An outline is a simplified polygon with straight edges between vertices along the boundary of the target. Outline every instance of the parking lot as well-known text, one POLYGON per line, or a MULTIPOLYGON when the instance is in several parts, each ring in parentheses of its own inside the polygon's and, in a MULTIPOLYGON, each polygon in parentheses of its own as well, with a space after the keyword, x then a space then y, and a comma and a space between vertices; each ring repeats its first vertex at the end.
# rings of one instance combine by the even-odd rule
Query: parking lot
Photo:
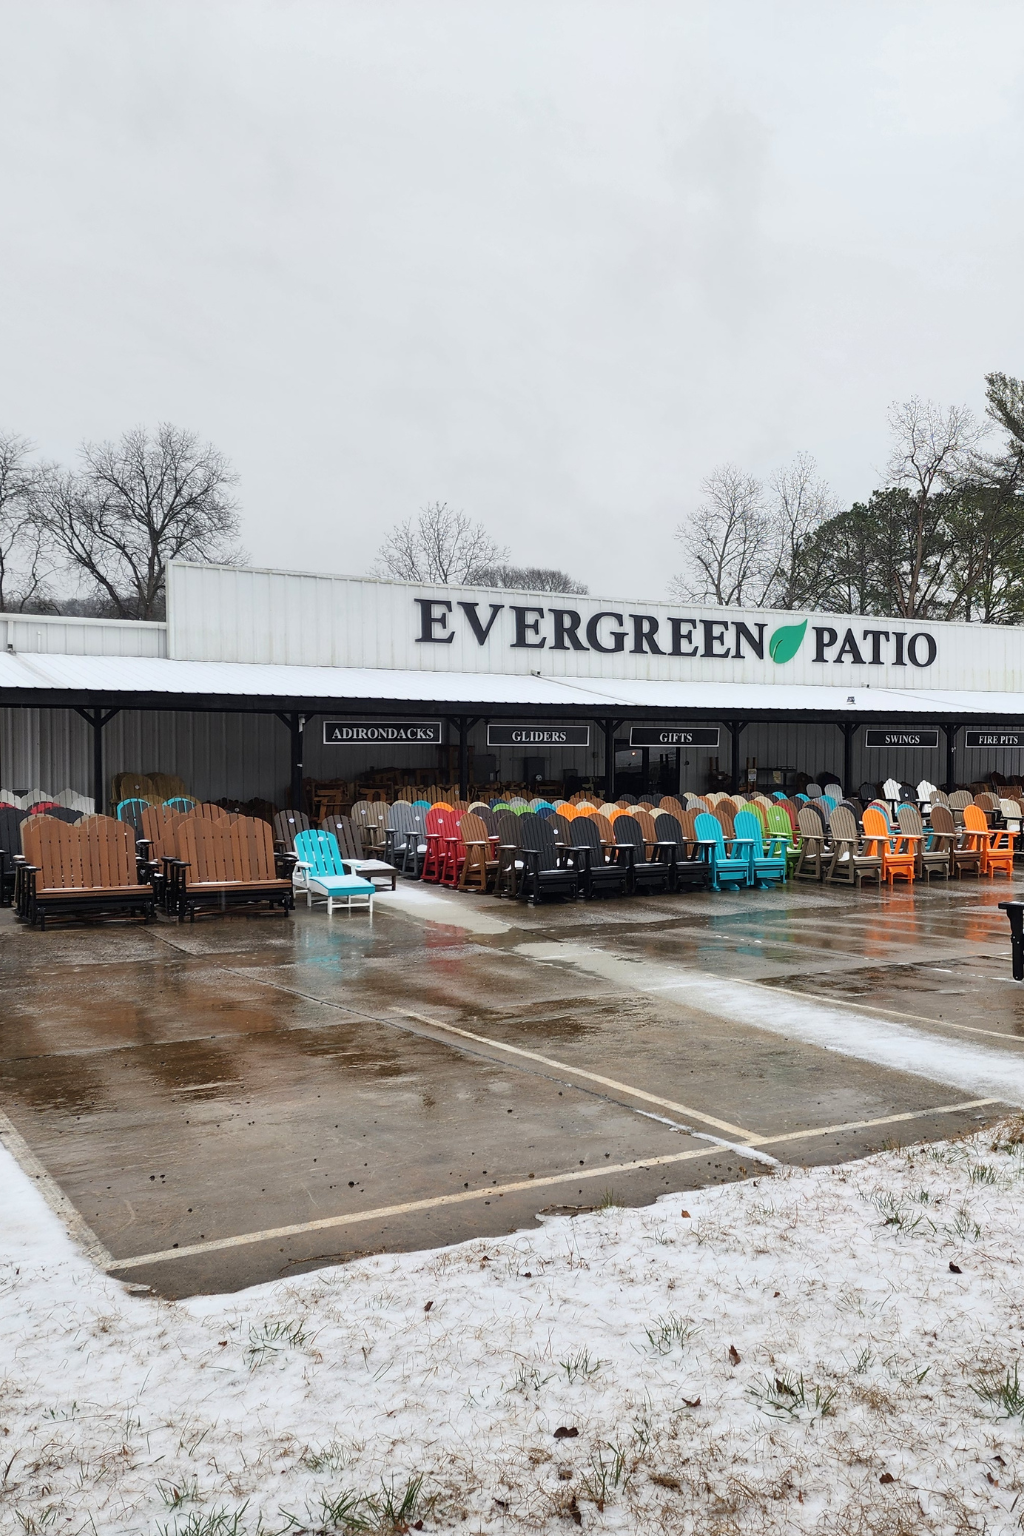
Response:
POLYGON ((1004 882, 962 881, 888 892, 798 887, 533 908, 407 884, 379 899, 372 921, 299 909, 292 918, 232 916, 197 923, 27 931, 2 914, 0 942, 4 995, 0 1100, 2 1136, 111 1273, 169 1296, 232 1289, 378 1250, 436 1246, 504 1232, 604 1202, 638 1204, 710 1183, 769 1174, 776 1161, 806 1165, 857 1158, 891 1144, 972 1130, 1024 1100, 1024 990, 1010 981, 1004 882))

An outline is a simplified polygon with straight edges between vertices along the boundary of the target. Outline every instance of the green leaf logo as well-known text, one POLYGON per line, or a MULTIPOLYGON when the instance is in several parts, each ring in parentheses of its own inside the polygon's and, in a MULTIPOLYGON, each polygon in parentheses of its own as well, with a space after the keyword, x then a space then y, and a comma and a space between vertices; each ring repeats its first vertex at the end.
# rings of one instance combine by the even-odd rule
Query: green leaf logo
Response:
POLYGON ((772 660, 779 664, 786 663, 794 657, 799 649, 809 622, 805 619, 801 624, 781 627, 775 630, 769 641, 769 654, 772 660))

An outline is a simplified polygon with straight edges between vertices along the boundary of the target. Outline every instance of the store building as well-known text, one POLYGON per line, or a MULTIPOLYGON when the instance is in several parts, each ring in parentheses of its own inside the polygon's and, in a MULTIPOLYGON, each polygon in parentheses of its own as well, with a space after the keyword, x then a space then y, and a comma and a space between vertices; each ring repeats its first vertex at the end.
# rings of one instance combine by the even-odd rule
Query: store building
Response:
POLYGON ((889 777, 942 784, 1024 774, 1024 631, 1016 628, 697 606, 415 584, 174 562, 169 568, 166 624, 0 615, 0 783, 12 790, 74 788, 104 800, 112 773, 123 771, 178 773, 198 797, 285 800, 299 793, 302 779, 354 778, 387 767, 421 782, 530 782, 660 789, 705 788, 711 772, 736 785, 751 773, 764 788, 787 784, 795 772, 835 773, 848 788, 889 777))

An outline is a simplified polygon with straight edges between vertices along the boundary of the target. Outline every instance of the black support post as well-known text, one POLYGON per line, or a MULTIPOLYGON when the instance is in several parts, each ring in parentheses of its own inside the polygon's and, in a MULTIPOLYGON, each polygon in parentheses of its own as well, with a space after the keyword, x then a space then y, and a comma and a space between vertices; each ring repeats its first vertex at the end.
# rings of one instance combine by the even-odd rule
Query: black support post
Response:
POLYGON ((956 740, 959 726, 954 724, 944 724, 942 728, 946 736, 946 782, 945 789, 946 793, 951 793, 956 787, 956 740))
POLYGON ((840 728, 843 733, 844 739, 843 770, 843 786, 844 794, 848 796, 853 793, 853 771, 852 767, 854 738, 859 727, 859 722, 840 722, 840 728))
POLYGON ((97 813, 104 814, 106 809, 106 797, 104 779, 103 748, 103 728, 121 711, 115 707, 105 710, 100 706, 91 709, 76 707, 76 713, 91 726, 93 734, 93 796, 97 813))
POLYGON ((609 718, 602 720, 596 720, 595 724, 603 730, 604 736, 604 793, 606 801, 614 798, 615 762, 615 735, 623 721, 609 718))
POLYGON ((468 733, 466 717, 459 717, 458 722, 458 755, 459 793, 460 799, 465 800, 468 794, 468 746, 467 739, 468 733))
POLYGON ((304 809, 302 804, 303 794, 303 735, 306 716, 298 712, 277 712, 277 716, 288 729, 290 734, 290 808, 294 810, 304 809))
POLYGON ((745 722, 731 721, 728 726, 731 737, 731 785, 733 793, 738 792, 740 788, 740 771, 739 760, 740 738, 745 727, 745 722))

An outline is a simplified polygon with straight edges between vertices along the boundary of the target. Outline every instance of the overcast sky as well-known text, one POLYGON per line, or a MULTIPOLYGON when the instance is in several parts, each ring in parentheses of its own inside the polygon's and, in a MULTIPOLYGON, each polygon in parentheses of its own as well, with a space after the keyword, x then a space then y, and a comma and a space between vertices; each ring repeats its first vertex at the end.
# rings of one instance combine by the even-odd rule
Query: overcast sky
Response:
POLYGON ((482 520, 517 561, 561 565, 600 593, 659 597, 681 561, 672 531, 699 500, 701 478, 724 459, 760 474, 807 449, 844 501, 869 493, 887 456, 887 404, 914 394, 981 407, 984 371, 1024 372, 1022 310, 1024 7, 1019 1, 697 0, 361 0, 202 1, 0 0, 0 426, 30 435, 48 455, 71 457, 80 441, 167 418, 215 441, 240 470, 245 540, 254 563, 358 573, 368 569, 383 531, 430 499, 447 500, 482 520))

